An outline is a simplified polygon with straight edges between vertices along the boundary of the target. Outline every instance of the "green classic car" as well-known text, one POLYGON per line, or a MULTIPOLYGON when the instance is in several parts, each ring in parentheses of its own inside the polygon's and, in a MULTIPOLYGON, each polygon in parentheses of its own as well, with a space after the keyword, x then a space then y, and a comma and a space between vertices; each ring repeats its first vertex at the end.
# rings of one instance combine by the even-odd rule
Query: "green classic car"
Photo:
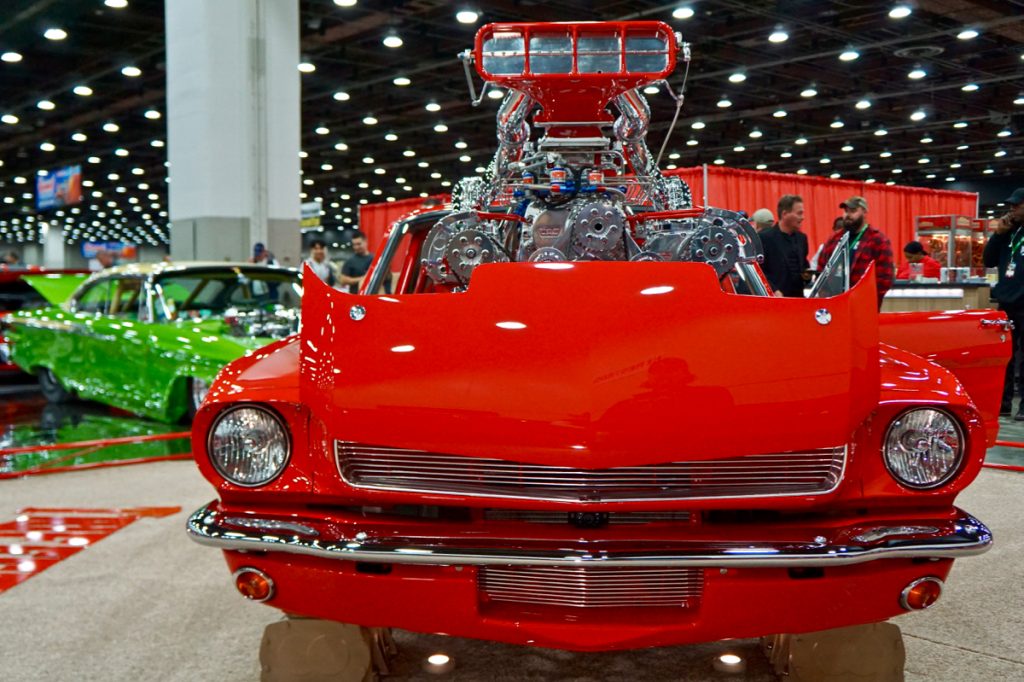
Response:
MULTIPOLYGON (((299 271, 283 267, 224 263, 132 264, 108 269, 87 278, 58 306, 9 315, 6 321, 12 361, 26 371, 38 375, 43 395, 51 402, 63 402, 73 394, 163 421, 173 421, 192 416, 219 370, 228 363, 297 330, 302 289, 299 271)), ((60 280, 26 278, 54 303, 61 301, 60 280)))

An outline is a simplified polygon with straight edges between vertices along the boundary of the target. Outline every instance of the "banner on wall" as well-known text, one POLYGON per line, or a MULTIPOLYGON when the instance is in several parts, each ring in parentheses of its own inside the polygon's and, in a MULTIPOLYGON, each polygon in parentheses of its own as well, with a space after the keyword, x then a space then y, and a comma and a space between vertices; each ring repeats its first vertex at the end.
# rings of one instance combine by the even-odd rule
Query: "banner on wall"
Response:
POLYGON ((81 243, 81 254, 87 260, 95 258, 100 251, 107 251, 113 253, 117 261, 128 260, 135 260, 137 257, 137 245, 118 241, 87 241, 81 243))
POLYGON ((45 210, 80 203, 82 199, 82 188, 81 165, 74 165, 47 172, 42 175, 37 175, 36 182, 36 210, 45 210))

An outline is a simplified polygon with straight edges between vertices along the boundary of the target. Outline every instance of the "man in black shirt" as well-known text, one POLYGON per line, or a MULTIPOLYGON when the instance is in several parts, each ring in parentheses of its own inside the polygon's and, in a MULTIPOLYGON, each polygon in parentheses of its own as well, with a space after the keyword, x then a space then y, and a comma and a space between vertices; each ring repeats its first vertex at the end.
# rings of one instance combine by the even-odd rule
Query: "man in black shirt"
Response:
MULTIPOLYGON (((1014 369, 1024 352, 1022 345, 1024 330, 1024 187, 1015 190, 1005 201, 1010 207, 1010 211, 1005 215, 985 246, 983 258, 985 267, 997 267, 999 279, 991 294, 998 302, 998 306, 1013 323, 1012 338, 1013 355, 1007 365, 1000 414, 1011 415, 1014 390, 1014 369)), ((1013 417, 1018 421, 1024 421, 1024 402, 1013 417)), ((1024 361, 1017 382, 1024 386, 1024 361)))
POLYGON ((353 294, 357 294, 375 255, 368 250, 366 235, 360 231, 356 231, 351 240, 353 255, 346 260, 341 269, 341 284, 348 287, 348 291, 353 294))
POLYGON ((779 199, 778 208, 779 219, 777 224, 759 233, 764 253, 762 268, 776 296, 803 297, 804 283, 804 272, 808 270, 808 241, 806 235, 799 230, 804 218, 804 210, 802 198, 797 195, 785 195, 779 199))

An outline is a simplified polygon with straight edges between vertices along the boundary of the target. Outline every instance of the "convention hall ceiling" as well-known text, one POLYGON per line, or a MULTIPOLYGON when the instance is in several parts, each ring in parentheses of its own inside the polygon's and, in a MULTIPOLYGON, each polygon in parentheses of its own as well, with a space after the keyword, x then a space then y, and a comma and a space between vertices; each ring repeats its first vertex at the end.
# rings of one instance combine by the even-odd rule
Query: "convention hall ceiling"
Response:
MULTIPOLYGON (((961 187, 960 183, 1005 178, 1024 167, 1024 0, 920 0, 908 3, 855 0, 713 0, 667 3, 638 0, 507 0, 455 3, 432 0, 301 0, 301 41, 302 83, 303 194, 325 200, 327 226, 355 220, 358 204, 447 192, 448 184, 488 163, 495 145, 494 120, 498 98, 472 107, 458 53, 470 46, 476 29, 487 22, 643 19, 667 21, 693 46, 686 101, 662 163, 683 167, 703 163, 933 187, 961 187), (477 12, 476 20, 463 23, 455 17, 463 9, 477 12)), ((167 236, 164 2, 157 0, 5 0, 0 29, 0 239, 37 239, 39 219, 62 221, 69 239, 91 236, 159 243, 167 236), (32 189, 37 171, 81 163, 88 196, 79 208, 36 217, 32 189)), ((663 90, 648 95, 653 111, 650 146, 659 147, 674 113, 674 103, 663 90)), ((676 89, 683 79, 681 69, 670 80, 676 89)))

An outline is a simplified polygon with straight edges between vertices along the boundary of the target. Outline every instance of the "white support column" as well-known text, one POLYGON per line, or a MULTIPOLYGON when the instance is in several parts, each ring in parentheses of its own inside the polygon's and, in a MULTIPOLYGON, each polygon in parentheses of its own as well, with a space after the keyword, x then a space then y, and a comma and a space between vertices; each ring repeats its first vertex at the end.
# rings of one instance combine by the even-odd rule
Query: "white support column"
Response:
POLYGON ((62 224, 58 221, 44 222, 40 225, 42 236, 42 265, 47 268, 56 269, 66 268, 66 251, 62 224))
POLYGON ((256 241, 266 243, 282 265, 298 266, 301 240, 299 231, 300 147, 299 14, 297 0, 166 0, 168 167, 172 258, 180 259, 247 260, 256 241))

